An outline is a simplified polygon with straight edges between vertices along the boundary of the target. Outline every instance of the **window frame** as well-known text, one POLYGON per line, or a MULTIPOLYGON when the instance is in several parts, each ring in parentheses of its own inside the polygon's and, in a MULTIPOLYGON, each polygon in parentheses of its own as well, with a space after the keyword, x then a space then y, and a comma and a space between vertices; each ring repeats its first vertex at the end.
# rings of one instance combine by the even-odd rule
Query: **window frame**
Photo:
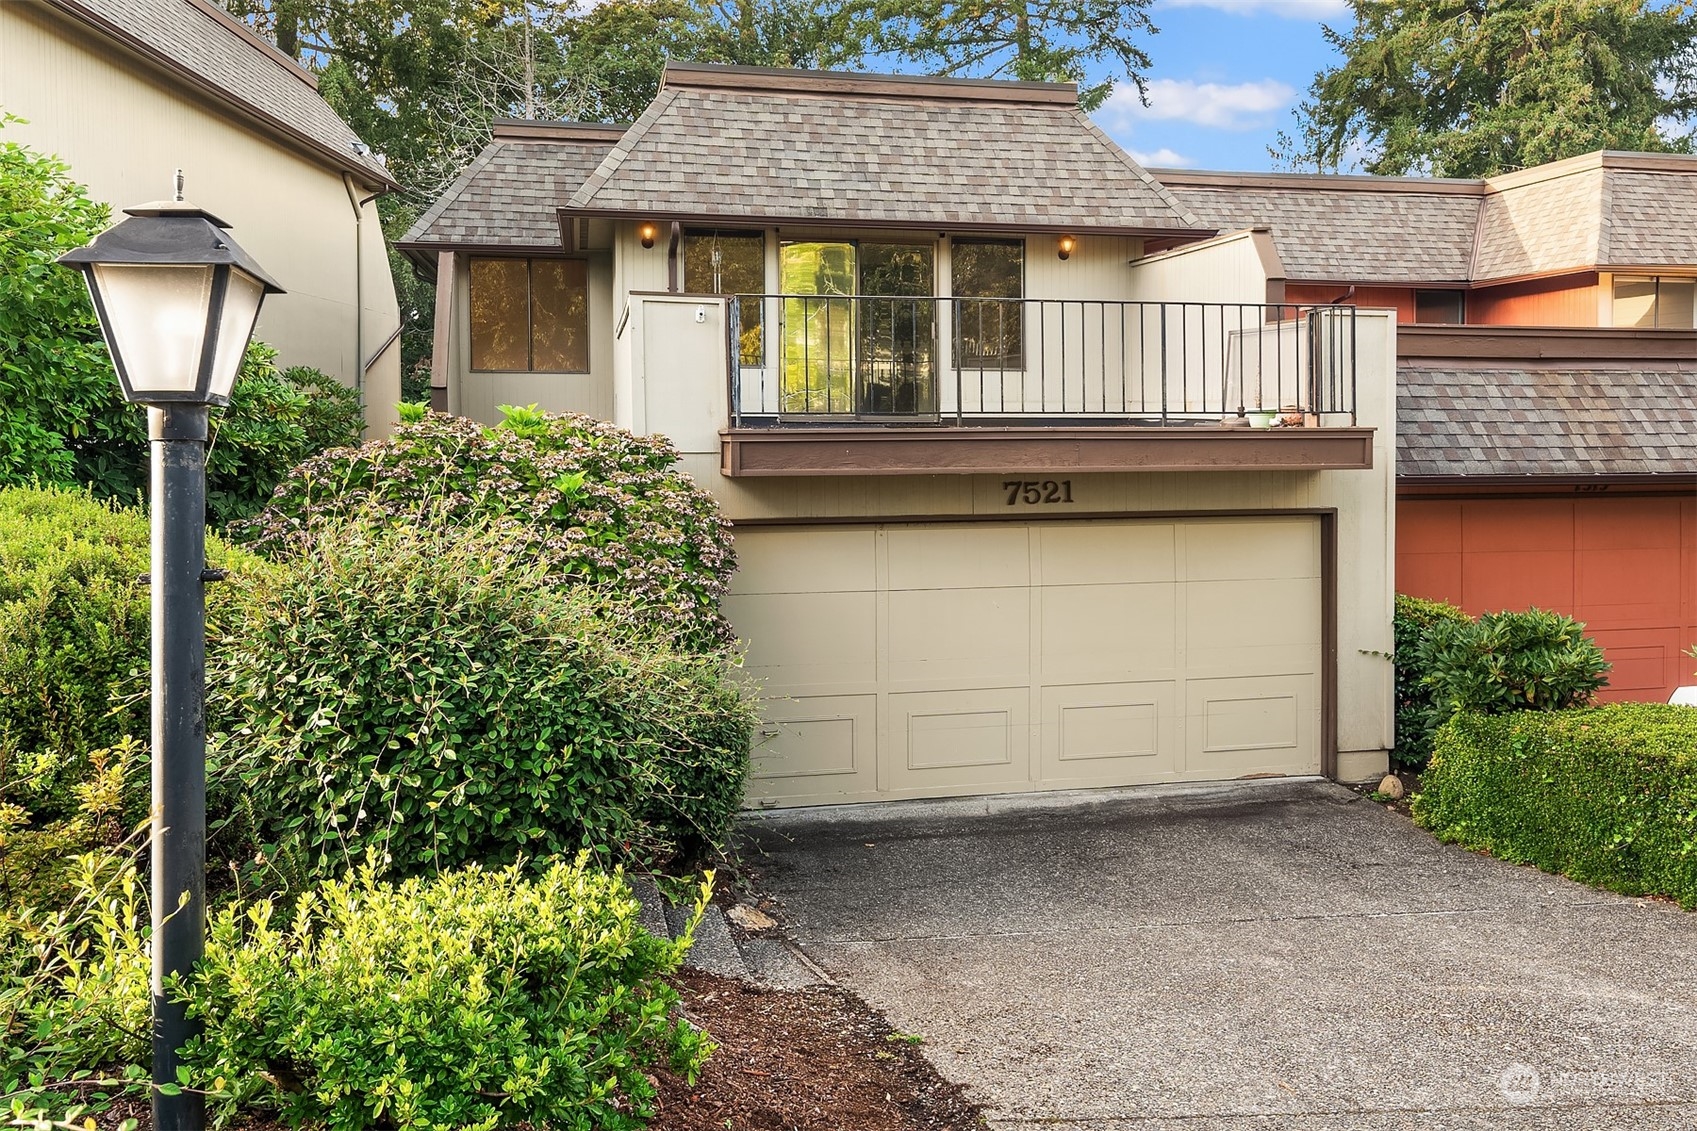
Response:
POLYGON ((1642 274, 1635 272, 1617 272, 1612 274, 1609 289, 1611 325, 1624 328, 1687 330, 1697 328, 1697 276, 1678 274, 1642 274), (1650 284, 1649 325, 1639 322, 1622 323, 1619 316, 1619 307, 1622 301, 1618 290, 1622 283, 1650 284), (1692 290, 1691 308, 1692 314, 1690 322, 1680 325, 1663 325, 1664 295, 1666 284, 1678 283, 1692 290))
MULTIPOLYGON (((1001 296, 977 296, 960 294, 956 285, 957 249, 963 246, 1000 246, 1017 248, 1019 252, 1019 292, 1017 299, 1020 317, 1016 324, 1019 332, 1019 346, 1017 354, 1005 354, 997 358, 977 358, 968 368, 981 371, 1022 372, 1026 370, 1028 358, 1025 318, 1027 304, 1030 300, 1028 284, 1029 240, 1021 236, 968 236, 949 238, 949 295, 951 302, 997 300, 1001 296)), ((956 368, 962 368, 964 327, 951 328, 953 361, 956 368)))
MULTIPOLYGON (((688 269, 688 242, 691 238, 758 237, 760 244, 760 270, 761 286, 756 296, 768 295, 768 258, 771 242, 766 228, 699 226, 683 228, 680 244, 680 262, 682 266, 682 285, 686 293, 697 293, 735 299, 737 292, 728 293, 703 289, 696 291, 688 269)), ((742 356, 739 348, 738 359, 741 366, 752 369, 764 369, 769 361, 768 331, 763 299, 757 296, 752 302, 760 315, 758 360, 752 360, 742 356)))
POLYGON ((1465 325, 1467 316, 1467 291, 1461 288, 1416 288, 1414 292, 1415 324, 1438 325, 1465 325), (1420 308, 1422 296, 1442 296, 1446 302, 1453 300, 1456 317, 1453 321, 1425 322, 1420 317, 1420 308))
POLYGON ((520 254, 468 254, 466 287, 467 299, 467 372, 481 374, 529 374, 583 376, 592 374, 594 365, 593 350, 593 333, 590 301, 589 256, 566 254, 550 254, 543 252, 520 254), (473 265, 479 261, 524 261, 526 282, 525 315, 526 368, 478 368, 473 361, 477 354, 474 293, 475 278, 473 265), (583 294, 584 298, 584 349, 585 367, 581 369, 535 369, 535 303, 534 264, 538 261, 575 261, 584 264, 583 294))

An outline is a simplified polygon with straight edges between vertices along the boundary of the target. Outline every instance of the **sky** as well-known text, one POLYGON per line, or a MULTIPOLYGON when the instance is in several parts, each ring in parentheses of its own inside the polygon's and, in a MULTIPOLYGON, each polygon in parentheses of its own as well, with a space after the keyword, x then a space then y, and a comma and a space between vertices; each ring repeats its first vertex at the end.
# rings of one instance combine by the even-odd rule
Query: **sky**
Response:
POLYGON ((1339 57, 1321 35, 1322 22, 1344 31, 1351 25, 1346 0, 1157 0, 1149 11, 1160 32, 1147 40, 1149 107, 1140 106, 1135 87, 1123 82, 1094 117, 1098 125, 1145 166, 1260 171, 1276 168, 1268 150, 1280 130, 1293 131, 1292 113, 1320 69, 1338 63, 1339 57))

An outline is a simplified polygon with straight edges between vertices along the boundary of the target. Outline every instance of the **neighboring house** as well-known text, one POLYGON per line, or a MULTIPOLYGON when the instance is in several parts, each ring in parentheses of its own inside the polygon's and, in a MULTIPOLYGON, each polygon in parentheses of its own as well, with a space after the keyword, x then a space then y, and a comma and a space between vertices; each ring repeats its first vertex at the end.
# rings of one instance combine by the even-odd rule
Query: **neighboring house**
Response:
POLYGON ((1600 152, 1481 181, 1159 171, 1162 182, 1206 223, 1224 226, 1252 217, 1270 225, 1286 265, 1286 299, 1393 307, 1399 318, 1398 590, 1453 601, 1473 613, 1539 605, 1583 620, 1614 663, 1606 698, 1660 700, 1690 679, 1694 661, 1681 653, 1697 641, 1697 333, 1692 330, 1697 281, 1697 156, 1600 152))
POLYGON ((1366 780, 1384 772, 1392 725, 1390 649, 1395 327, 1391 312, 1280 305, 1283 268, 1264 228, 1215 233, 1078 111, 1073 86, 670 65, 658 98, 630 129, 511 122, 400 245, 438 284, 434 398, 439 408, 491 421, 503 402, 582 411, 671 439, 735 525, 740 568, 726 605, 767 704, 749 795, 760 804, 797 804, 1296 774, 1366 780))
POLYGON ((399 317, 396 296, 374 197, 398 186, 318 94, 315 77, 208 0, 18 0, 0 3, 0 111, 26 120, 5 125, 0 135, 63 159, 92 195, 119 209, 169 196, 175 169, 184 171, 187 198, 231 224, 232 235, 288 292, 265 302, 255 335, 279 349, 281 364, 314 365, 364 392, 368 425, 386 431, 399 398, 399 317))

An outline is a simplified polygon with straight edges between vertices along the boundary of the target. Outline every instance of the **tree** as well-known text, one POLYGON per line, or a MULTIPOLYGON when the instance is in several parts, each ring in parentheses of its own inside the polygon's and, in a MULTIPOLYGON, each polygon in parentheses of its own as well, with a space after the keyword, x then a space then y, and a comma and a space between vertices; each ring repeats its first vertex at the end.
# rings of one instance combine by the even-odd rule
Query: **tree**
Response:
POLYGON ((1158 32, 1147 12, 1150 0, 879 0, 880 47, 886 52, 914 62, 935 74, 1003 78, 1031 81, 1072 81, 1080 83, 1080 104, 1089 111, 1106 101, 1120 76, 1136 85, 1141 98, 1147 94, 1144 75, 1151 61, 1136 39, 1158 32), (1106 62, 1117 72, 1093 84, 1087 82, 1092 66, 1106 62))
POLYGON ((1353 0, 1354 28, 1346 35, 1327 26, 1325 35, 1344 57, 1343 64, 1318 73, 1297 116, 1297 136, 1282 135, 1273 155, 1290 167, 1333 171, 1358 164, 1371 174, 1482 177, 1603 148, 1679 152, 1693 150, 1692 118, 1697 109, 1697 13, 1689 2, 1671 5, 1643 0, 1353 0))

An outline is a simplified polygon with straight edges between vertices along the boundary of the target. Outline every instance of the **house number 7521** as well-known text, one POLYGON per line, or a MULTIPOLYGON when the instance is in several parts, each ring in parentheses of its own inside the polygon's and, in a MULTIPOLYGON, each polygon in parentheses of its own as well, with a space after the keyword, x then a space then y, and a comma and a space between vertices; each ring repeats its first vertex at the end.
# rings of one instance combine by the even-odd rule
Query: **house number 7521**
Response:
POLYGON ((1065 480, 1008 480, 1001 482, 1002 489, 1007 492, 1006 505, 1013 506, 1023 503, 1032 505, 1045 504, 1069 504, 1073 502, 1071 479, 1065 480))

